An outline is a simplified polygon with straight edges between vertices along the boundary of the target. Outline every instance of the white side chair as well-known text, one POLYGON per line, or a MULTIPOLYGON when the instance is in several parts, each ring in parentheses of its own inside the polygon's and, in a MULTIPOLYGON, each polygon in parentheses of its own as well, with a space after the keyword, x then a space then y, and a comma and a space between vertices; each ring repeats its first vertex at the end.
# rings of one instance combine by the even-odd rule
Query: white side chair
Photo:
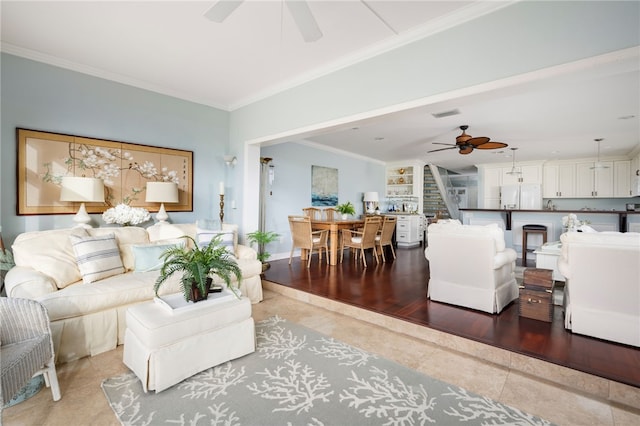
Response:
POLYGON ((427 296, 432 300, 470 308, 490 313, 498 313, 519 296, 519 289, 515 277, 515 262, 518 254, 512 248, 506 248, 503 229, 494 224, 485 226, 463 225, 456 221, 432 223, 428 228, 428 246, 425 250, 425 256, 429 262, 430 277, 427 296))
POLYGON ((54 401, 58 401, 61 397, 55 366, 53 344, 48 315, 45 307, 37 301, 26 299, 1 297, 0 302, 0 347, 1 393, 0 398, 2 405, 6 404, 28 383, 31 378, 43 374, 46 385, 51 388, 54 401))

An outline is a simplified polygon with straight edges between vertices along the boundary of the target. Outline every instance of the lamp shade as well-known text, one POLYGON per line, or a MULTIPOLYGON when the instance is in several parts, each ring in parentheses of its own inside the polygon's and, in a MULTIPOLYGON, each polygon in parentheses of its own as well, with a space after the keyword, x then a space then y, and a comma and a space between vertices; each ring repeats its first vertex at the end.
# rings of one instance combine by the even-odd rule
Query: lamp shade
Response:
POLYGON ((104 184, 102 179, 87 177, 63 177, 61 181, 61 190, 60 201, 79 202, 104 202, 105 198, 104 193, 104 184))
POLYGON ((178 185, 173 182, 147 182, 146 187, 146 202, 175 203, 179 202, 179 196, 178 185))
POLYGON ((378 202, 379 200, 378 192, 374 192, 376 191, 372 192, 365 192, 364 194, 363 201, 369 201, 378 202))

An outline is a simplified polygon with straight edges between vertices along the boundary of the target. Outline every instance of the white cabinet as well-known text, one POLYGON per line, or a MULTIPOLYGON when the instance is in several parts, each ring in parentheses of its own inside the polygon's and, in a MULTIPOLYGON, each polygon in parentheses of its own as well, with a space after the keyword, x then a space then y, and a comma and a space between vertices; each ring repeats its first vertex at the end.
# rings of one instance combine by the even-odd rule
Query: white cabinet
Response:
POLYGON ((542 169, 540 165, 524 165, 520 166, 516 166, 516 170, 520 171, 521 175, 515 175, 509 174, 513 167, 501 167, 502 173, 501 185, 528 184, 538 184, 542 183, 542 169))
POLYGON ((423 240, 424 226, 424 215, 397 215, 396 234, 396 241, 399 247, 408 247, 419 246, 423 240))
POLYGON ((543 171, 543 198, 568 198, 575 197, 575 171, 576 169, 575 164, 549 164, 544 166, 543 171))
POLYGON ((631 178, 631 192, 632 196, 640 196, 640 153, 631 160, 631 168, 630 172, 631 178))
POLYGON ((592 162, 576 163, 576 197, 581 198, 589 198, 593 197, 604 198, 612 198, 614 193, 613 188, 613 162, 609 161, 601 161, 599 164, 603 167, 595 167, 596 163, 592 162))
POLYGON ((422 212, 423 189, 423 166, 417 162, 413 164, 401 163, 388 165, 386 169, 386 198, 400 204, 404 202, 410 202, 413 204, 417 204, 416 209, 418 212, 422 212))
POLYGON ((632 178, 631 177, 631 160, 622 160, 620 161, 614 161, 614 177, 614 197, 626 198, 632 196, 631 189, 632 178))
POLYGON ((512 175, 508 174, 512 168, 512 164, 488 165, 479 165, 482 193, 482 204, 478 207, 488 209, 499 209, 503 207, 500 204, 500 187, 503 185, 526 184, 542 184, 542 163, 530 164, 516 165, 516 169, 522 172, 520 175, 512 175))

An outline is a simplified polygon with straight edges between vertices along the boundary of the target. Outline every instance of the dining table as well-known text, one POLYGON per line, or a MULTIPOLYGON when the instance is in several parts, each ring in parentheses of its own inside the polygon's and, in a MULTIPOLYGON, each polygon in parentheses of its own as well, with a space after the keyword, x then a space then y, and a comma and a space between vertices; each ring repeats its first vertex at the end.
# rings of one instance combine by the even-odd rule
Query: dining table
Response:
POLYGON ((311 220, 311 226, 313 231, 322 230, 329 230, 329 265, 337 265, 338 261, 338 251, 340 234, 342 229, 355 229, 364 226, 364 219, 348 219, 344 220, 340 219, 334 220, 311 220))

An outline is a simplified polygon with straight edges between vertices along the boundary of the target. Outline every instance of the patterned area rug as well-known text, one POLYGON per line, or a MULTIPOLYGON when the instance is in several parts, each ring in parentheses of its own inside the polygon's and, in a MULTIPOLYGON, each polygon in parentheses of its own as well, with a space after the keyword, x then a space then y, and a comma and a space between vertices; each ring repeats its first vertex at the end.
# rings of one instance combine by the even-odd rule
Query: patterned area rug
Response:
POLYGON ((159 424, 198 425, 414 425, 436 424, 495 425, 501 424, 534 425, 550 425, 547 421, 449 384, 434 379, 395 363, 282 319, 276 316, 256 324, 257 349, 255 353, 204 371, 160 393, 143 393, 140 380, 132 373, 105 380, 101 385, 109 402, 120 422, 125 425, 155 425, 159 424))

